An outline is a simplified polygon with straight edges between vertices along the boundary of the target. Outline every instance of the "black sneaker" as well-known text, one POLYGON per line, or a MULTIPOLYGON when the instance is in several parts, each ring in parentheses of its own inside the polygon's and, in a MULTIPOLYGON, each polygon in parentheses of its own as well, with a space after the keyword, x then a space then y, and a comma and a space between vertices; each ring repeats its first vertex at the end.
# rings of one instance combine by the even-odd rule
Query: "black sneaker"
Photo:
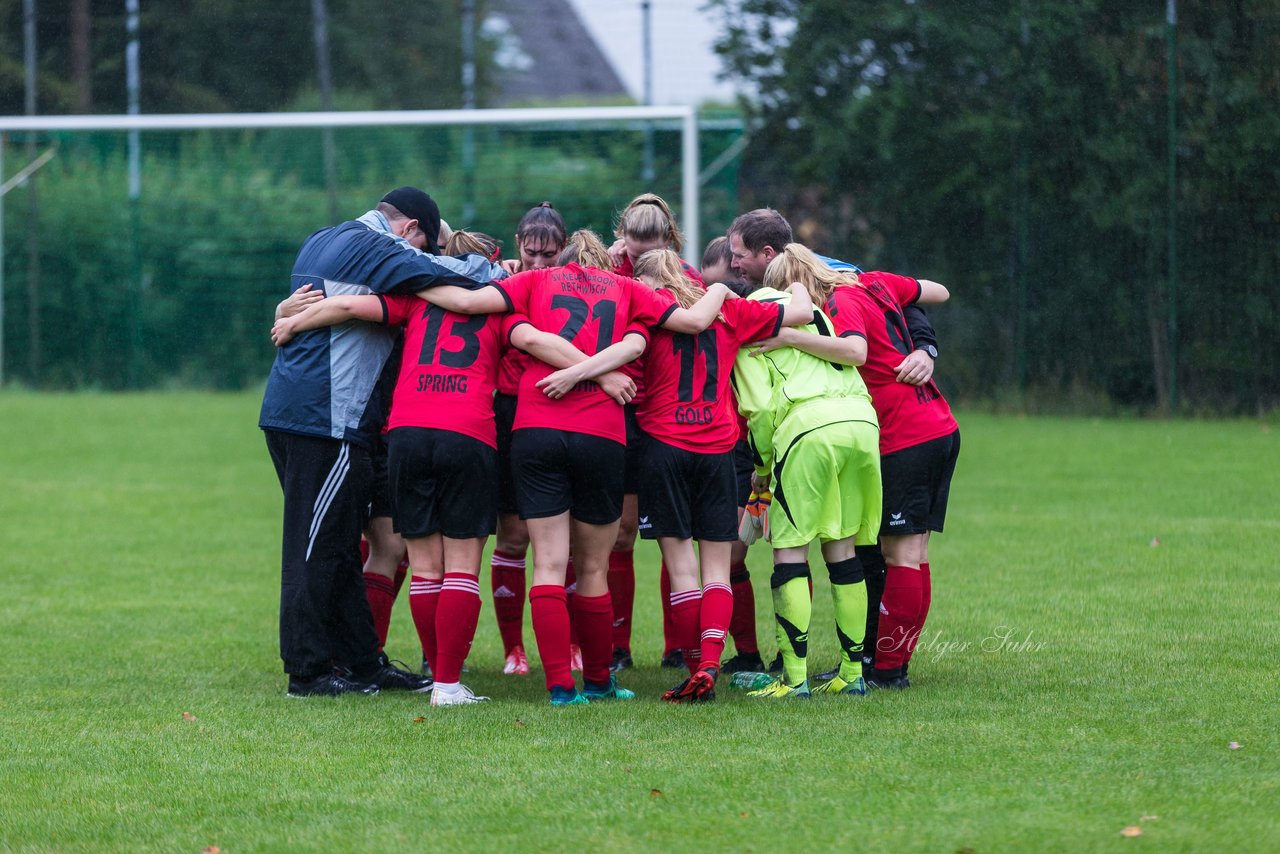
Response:
POLYGON ((723 663, 722 672, 728 674, 739 672, 763 672, 765 667, 758 651, 752 652, 739 652, 723 663))
MULTIPOLYGON (((430 692, 434 686, 433 677, 416 674, 408 670, 397 667, 384 657, 382 664, 368 680, 384 690, 393 691, 405 691, 418 693, 430 692)), ((396 662, 402 665, 404 662, 396 662)))
POLYGON ((612 661, 610 668, 611 673, 616 673, 624 669, 633 668, 634 664, 632 656, 629 650, 622 648, 615 648, 613 652, 612 661))
POLYGON ((864 678, 868 688, 880 690, 904 690, 910 687, 910 681, 900 668, 888 670, 872 670, 871 676, 864 678))
POLYGON ((676 669, 685 667, 684 655, 682 650, 677 649, 667 653, 662 658, 660 664, 661 668, 674 668, 676 669))
POLYGON ((300 697, 323 696, 334 697, 347 694, 375 695, 379 693, 379 685, 371 683, 357 682, 336 674, 328 674, 308 680, 290 678, 287 693, 289 697, 300 697))
POLYGON ((779 674, 783 672, 783 663, 781 654, 779 651, 768 668, 768 672, 771 674, 779 674))

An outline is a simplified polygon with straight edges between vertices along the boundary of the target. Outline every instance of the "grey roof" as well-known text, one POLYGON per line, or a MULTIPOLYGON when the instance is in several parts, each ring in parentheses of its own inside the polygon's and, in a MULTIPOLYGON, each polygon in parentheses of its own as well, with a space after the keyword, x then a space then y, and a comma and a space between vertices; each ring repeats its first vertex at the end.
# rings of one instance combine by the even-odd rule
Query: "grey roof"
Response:
POLYGON ((490 13, 484 24, 486 35, 498 41, 499 86, 495 107, 534 100, 557 100, 577 96, 604 98, 625 97, 629 94, 616 72, 568 0, 490 0, 490 13))

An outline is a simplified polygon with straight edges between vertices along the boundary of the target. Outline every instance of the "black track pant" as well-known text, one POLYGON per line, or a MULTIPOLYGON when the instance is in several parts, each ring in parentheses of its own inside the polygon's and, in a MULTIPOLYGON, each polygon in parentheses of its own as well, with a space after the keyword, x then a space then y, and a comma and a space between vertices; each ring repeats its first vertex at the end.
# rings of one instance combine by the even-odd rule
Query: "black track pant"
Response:
POLYGON ((369 451, 348 442, 265 430, 266 442, 281 485, 284 497, 280 615, 280 653, 286 673, 303 680, 330 672, 336 666, 348 667, 357 674, 371 671, 376 665, 378 644, 364 588, 359 543, 368 512, 372 475, 369 451))

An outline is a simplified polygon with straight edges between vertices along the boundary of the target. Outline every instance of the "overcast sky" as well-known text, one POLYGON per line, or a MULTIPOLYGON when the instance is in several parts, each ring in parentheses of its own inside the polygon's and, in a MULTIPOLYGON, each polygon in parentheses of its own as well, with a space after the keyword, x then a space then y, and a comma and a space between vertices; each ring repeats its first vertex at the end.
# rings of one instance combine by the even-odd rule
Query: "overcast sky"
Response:
MULTIPOLYGON (((716 31, 716 21, 710 13, 699 11, 703 0, 650 0, 654 59, 653 78, 654 101, 656 105, 699 104, 707 100, 732 101, 734 96, 732 87, 715 79, 720 64, 711 47, 716 31)), ((632 94, 639 101, 643 99, 642 16, 640 0, 570 0, 632 94)))

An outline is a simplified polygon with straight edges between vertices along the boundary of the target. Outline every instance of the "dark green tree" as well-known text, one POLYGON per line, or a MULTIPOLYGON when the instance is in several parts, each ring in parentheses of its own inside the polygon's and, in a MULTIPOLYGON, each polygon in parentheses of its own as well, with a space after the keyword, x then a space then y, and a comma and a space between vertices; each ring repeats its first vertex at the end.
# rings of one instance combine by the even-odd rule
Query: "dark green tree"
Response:
MULTIPOLYGON (((204 0, 199 3, 141 1, 142 111, 148 113, 269 111, 317 107, 311 0, 204 0)), ((401 7, 371 0, 327 0, 334 85, 343 106, 364 109, 425 109, 461 107, 460 28, 457 0, 425 0, 401 7)), ((73 75, 73 0, 38 0, 38 108, 44 114, 72 113, 78 90, 73 75)), ((126 107, 124 55, 126 39, 123 0, 90 0, 89 78, 94 113, 122 113, 126 107)), ((20 114, 23 110, 23 0, 0 0, 0 114, 20 114)), ((488 63, 480 61, 478 83, 482 97, 489 90, 488 63)), ((478 15, 483 19, 485 3, 478 3, 478 15)), ((488 46, 479 44, 482 60, 488 46)))
MULTIPOLYGON (((915 273, 951 282, 960 298, 941 315, 953 357, 947 370, 961 389, 990 394, 993 384, 1029 383, 1060 395, 1065 388, 1091 388, 1130 405, 1164 403, 1171 368, 1168 317, 1167 75, 1164 3, 1112 5, 1094 0, 979 0, 964 4, 903 0, 712 0, 724 23, 719 45, 727 73, 741 82, 756 130, 742 170, 748 204, 771 204, 789 215, 801 239, 865 265, 915 273)), ((1277 361, 1269 356, 1253 370, 1231 372, 1227 363, 1240 346, 1261 347, 1276 336, 1278 153, 1278 77, 1267 58, 1280 54, 1277 3, 1219 0, 1189 7, 1179 27, 1177 234, 1180 260, 1178 366, 1192 400, 1205 405, 1254 408, 1276 402, 1277 361), (1230 296, 1205 281, 1215 266, 1229 268, 1238 289, 1230 296), (1199 321, 1234 316, 1239 321, 1228 335, 1199 321)))

